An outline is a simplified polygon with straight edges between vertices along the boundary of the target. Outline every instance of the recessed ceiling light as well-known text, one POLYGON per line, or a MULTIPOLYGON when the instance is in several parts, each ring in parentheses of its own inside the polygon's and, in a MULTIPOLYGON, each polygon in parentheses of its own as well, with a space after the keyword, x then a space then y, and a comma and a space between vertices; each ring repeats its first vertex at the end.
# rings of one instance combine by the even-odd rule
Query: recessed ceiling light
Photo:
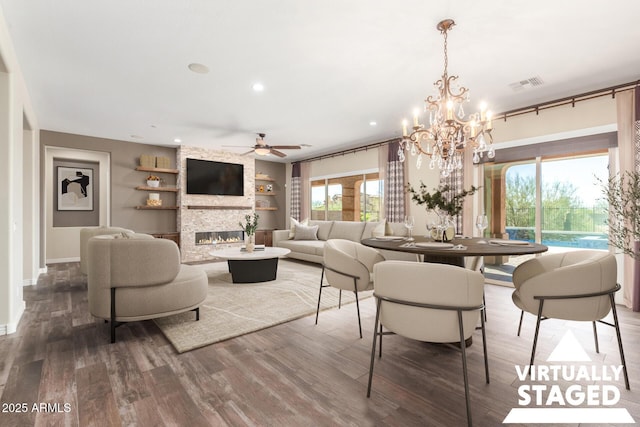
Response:
POLYGON ((143 139, 143 137, 139 135, 133 134, 129 136, 131 137, 129 138, 136 139, 143 139))
POLYGON ((256 82, 258 83, 254 83, 252 87, 254 91, 259 92, 265 91, 264 90, 264 86, 262 83, 256 82))
POLYGON ((371 126, 377 126, 377 122, 375 121, 370 121, 369 124, 371 126))
POLYGON ((180 143, 183 141, 179 138, 174 138, 174 142, 176 143, 180 143))
POLYGON ((206 66, 202 64, 198 63, 192 63, 188 65, 188 68, 193 72, 201 74, 205 74, 209 72, 209 68, 206 66))

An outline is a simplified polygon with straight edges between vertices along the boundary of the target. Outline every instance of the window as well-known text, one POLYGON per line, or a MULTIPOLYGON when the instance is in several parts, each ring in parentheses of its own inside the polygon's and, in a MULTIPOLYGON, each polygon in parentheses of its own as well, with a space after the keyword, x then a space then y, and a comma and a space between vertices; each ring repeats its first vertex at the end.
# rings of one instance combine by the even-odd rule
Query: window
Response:
POLYGON ((370 221, 378 221, 380 217, 380 210, 382 194, 381 187, 381 182, 378 178, 378 172, 311 180, 311 219, 316 220, 370 221))

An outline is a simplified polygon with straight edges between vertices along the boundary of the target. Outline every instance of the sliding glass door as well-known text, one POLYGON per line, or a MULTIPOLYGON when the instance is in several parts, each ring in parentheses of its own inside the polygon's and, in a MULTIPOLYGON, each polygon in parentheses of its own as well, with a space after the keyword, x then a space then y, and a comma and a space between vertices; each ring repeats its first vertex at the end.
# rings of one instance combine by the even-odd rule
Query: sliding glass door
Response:
POLYGON ((318 220, 369 221, 378 221, 380 217, 380 212, 382 197, 382 186, 377 172, 360 174, 319 179, 317 178, 311 180, 311 219, 318 220))

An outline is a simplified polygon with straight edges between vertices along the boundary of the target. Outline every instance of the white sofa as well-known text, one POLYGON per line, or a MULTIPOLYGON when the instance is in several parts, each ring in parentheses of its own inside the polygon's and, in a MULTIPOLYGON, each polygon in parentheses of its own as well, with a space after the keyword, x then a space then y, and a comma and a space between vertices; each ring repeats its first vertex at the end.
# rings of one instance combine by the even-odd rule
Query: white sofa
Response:
MULTIPOLYGON (((319 240, 300 240, 290 239, 290 230, 273 230, 273 246, 286 248, 291 251, 286 257, 317 263, 323 263, 324 243, 330 239, 344 239, 359 242, 363 239, 372 237, 373 230, 381 223, 379 222, 324 221, 310 220, 308 226, 318 226, 317 236, 319 240)), ((399 260, 414 261, 418 260, 417 255, 403 252, 380 250, 381 255, 387 260, 399 260)), ((407 231, 402 223, 387 223, 387 235, 405 236, 407 231)))

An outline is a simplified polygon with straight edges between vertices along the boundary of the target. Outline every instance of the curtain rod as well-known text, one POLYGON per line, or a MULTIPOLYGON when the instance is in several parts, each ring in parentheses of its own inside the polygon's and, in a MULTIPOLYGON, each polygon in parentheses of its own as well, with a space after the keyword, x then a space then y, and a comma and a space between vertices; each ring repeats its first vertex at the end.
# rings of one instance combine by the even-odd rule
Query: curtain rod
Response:
MULTIPOLYGON (((610 95, 615 98, 616 93, 632 89, 640 86, 640 80, 634 81, 605 88, 567 97, 541 103, 530 106, 507 111, 499 114, 493 117, 494 120, 502 119, 506 122, 509 117, 513 117, 534 112, 538 115, 540 111, 570 104, 574 107, 576 103, 604 96, 610 95)), ((401 141, 401 138, 394 138, 388 140, 363 146, 301 160, 293 163, 299 163, 315 161, 368 150, 392 143, 396 141, 401 141)))
POLYGON ((401 140, 401 138, 395 138, 387 140, 367 145, 344 150, 328 154, 318 156, 311 158, 298 161, 292 163, 299 163, 315 161, 339 156, 343 156, 347 154, 352 154, 358 152, 376 148, 401 140))
POLYGON ((534 112, 538 115, 540 111, 571 104, 574 108, 576 103, 604 96, 611 95, 612 98, 615 98, 616 93, 636 88, 636 87, 640 86, 640 80, 634 81, 605 88, 567 97, 532 105, 530 106, 507 111, 499 114, 493 118, 495 120, 502 119, 506 122, 509 117, 513 117, 534 112))

